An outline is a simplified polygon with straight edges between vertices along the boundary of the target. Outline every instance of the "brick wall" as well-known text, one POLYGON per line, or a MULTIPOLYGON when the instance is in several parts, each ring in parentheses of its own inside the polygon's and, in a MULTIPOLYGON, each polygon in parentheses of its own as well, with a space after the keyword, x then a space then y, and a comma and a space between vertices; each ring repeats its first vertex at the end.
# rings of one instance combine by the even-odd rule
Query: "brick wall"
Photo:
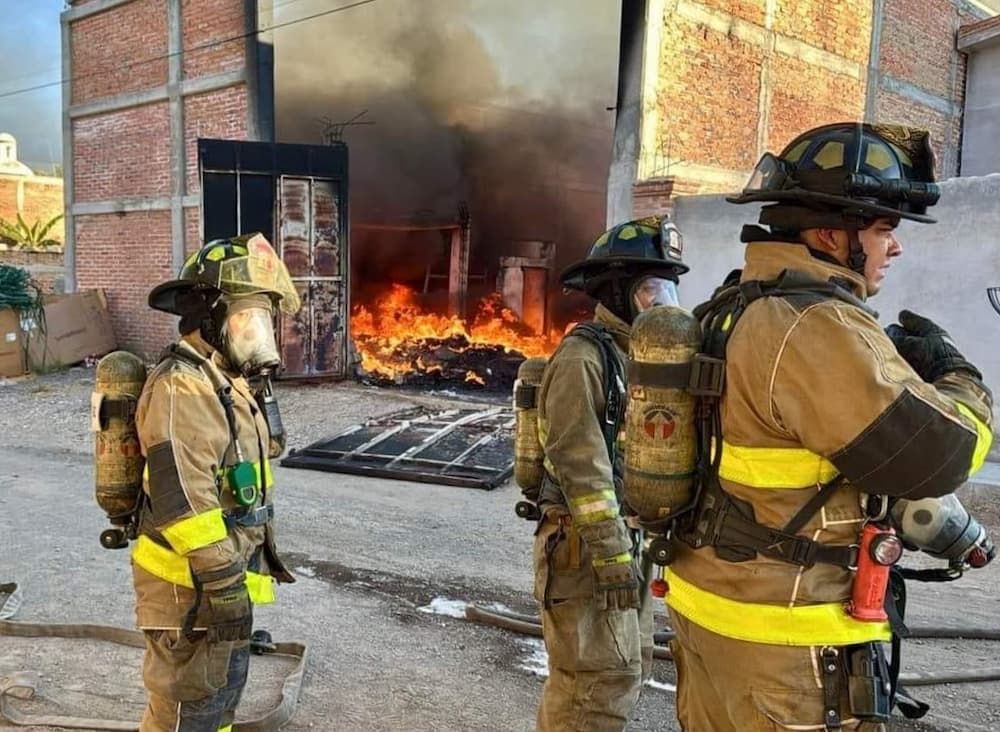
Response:
MULTIPOLYGON (((62 179, 43 176, 16 176, 0 175, 0 219, 11 222, 15 221, 17 213, 21 214, 27 224, 31 225, 37 221, 46 222, 63 212, 64 207, 63 194, 63 183, 62 179)), ((59 221, 50 231, 48 236, 60 242, 64 241, 64 221, 59 221)))
POLYGON ((942 178, 958 175, 966 69, 966 57, 956 49, 956 36, 959 26, 983 17, 968 5, 957 0, 884 0, 878 69, 880 80, 874 111, 877 121, 921 125, 930 130, 936 157, 938 175, 942 178))
POLYGON ((167 0, 134 0, 110 10, 86 17, 72 24, 72 47, 71 58, 73 81, 71 88, 73 105, 111 96, 146 89, 167 83, 167 0))
POLYGON ((171 278, 175 274, 171 256, 170 211, 148 211, 109 215, 81 215, 76 217, 77 247, 77 274, 81 289, 101 288, 105 290, 116 335, 121 346, 133 348, 142 344, 148 356, 156 352, 151 349, 165 346, 176 334, 174 318, 149 309, 147 303, 148 292, 154 285, 171 278), (112 262, 127 262, 128 276, 118 267, 108 266, 112 262))
POLYGON ((837 3, 814 0, 735 1, 719 0, 681 0, 665 3, 660 35, 660 52, 654 116, 643 121, 656 127, 651 146, 643 150, 639 180, 669 177, 675 181, 674 196, 685 190, 701 193, 730 191, 739 186, 764 150, 779 148, 810 126, 864 115, 865 75, 871 31, 871 0, 847 0, 837 3))
POLYGON ((663 198, 663 178, 674 182, 671 194, 729 192, 740 186, 763 151, 778 151, 799 133, 818 125, 870 116, 873 120, 923 126, 931 130, 940 177, 957 175, 965 72, 965 58, 954 49, 956 28, 976 17, 970 5, 959 0, 844 0, 834 3, 823 0, 668 0, 649 4, 665 13, 658 26, 659 50, 655 99, 645 101, 643 146, 633 200, 635 215, 670 208, 663 198), (875 68, 873 99, 869 100, 869 65, 875 68), (878 47, 873 59, 872 28, 877 28, 878 47))
POLYGON ((151 288, 175 275, 185 254, 201 246, 198 201, 199 186, 196 142, 199 137, 247 139, 251 125, 247 79, 247 27, 244 0, 134 0, 91 14, 88 2, 77 1, 62 16, 69 29, 69 49, 63 49, 72 62, 71 106, 65 111, 70 119, 72 134, 65 167, 72 172, 71 201, 75 286, 80 289, 100 287, 106 291, 117 338, 122 346, 151 357, 176 335, 176 318, 151 311, 145 302, 151 288))
POLYGON ((75 203, 132 198, 167 196, 171 191, 169 142, 170 132, 167 102, 160 102, 73 120, 73 194, 75 203))

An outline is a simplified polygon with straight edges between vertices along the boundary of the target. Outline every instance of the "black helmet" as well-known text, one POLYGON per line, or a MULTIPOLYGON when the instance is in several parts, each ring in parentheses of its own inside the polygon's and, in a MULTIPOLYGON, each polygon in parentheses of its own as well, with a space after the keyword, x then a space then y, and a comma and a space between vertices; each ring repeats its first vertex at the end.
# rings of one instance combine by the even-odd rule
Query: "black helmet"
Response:
POLYGON ((924 223, 936 222, 925 213, 940 198, 940 189, 934 182, 934 161, 927 131, 899 126, 848 122, 823 126, 806 132, 791 142, 779 156, 764 154, 741 195, 727 198, 731 203, 773 202, 779 205, 762 208, 760 223, 795 230, 809 228, 841 228, 845 221, 853 224, 879 217, 902 218, 924 223))
POLYGON ((183 316, 190 306, 190 300, 184 296, 189 293, 235 297, 265 294, 269 296, 276 307, 289 314, 297 312, 302 302, 285 266, 264 236, 258 233, 226 239, 213 240, 188 257, 182 267, 178 278, 160 284, 151 291, 148 301, 151 308, 183 316))
POLYGON ((619 224, 603 233, 594 243, 590 252, 585 259, 571 265, 562 272, 560 280, 565 287, 593 295, 599 287, 610 279, 625 278, 630 279, 643 274, 655 274, 675 280, 690 269, 682 260, 682 236, 674 223, 666 216, 654 216, 619 224))

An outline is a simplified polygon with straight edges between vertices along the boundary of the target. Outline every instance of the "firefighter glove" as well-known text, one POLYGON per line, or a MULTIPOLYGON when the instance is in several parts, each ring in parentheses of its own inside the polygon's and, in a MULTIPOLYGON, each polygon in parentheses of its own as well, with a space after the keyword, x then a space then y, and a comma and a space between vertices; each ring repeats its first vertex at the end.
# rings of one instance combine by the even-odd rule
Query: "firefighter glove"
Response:
POLYGON ((640 607, 640 572, 635 560, 630 551, 610 558, 593 560, 595 601, 600 610, 625 610, 640 607))
POLYGON ((207 630, 207 639, 210 643, 224 641, 241 641, 250 639, 252 628, 252 607, 246 585, 241 582, 226 588, 206 592, 205 597, 209 607, 209 620, 207 630))
POLYGON ((947 373, 963 371, 982 381, 982 373, 962 355, 947 332, 932 321, 907 310, 899 312, 899 324, 892 324, 886 328, 886 333, 893 342, 899 353, 910 365, 923 380, 932 383, 947 373))

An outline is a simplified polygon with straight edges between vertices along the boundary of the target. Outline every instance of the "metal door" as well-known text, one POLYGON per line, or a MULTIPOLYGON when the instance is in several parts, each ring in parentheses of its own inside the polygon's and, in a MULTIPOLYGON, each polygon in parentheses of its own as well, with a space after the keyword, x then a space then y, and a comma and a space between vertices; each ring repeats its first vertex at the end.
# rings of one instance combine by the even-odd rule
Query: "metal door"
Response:
POLYGON ((348 272, 348 154, 344 144, 327 146, 202 139, 198 141, 202 204, 201 213, 202 237, 207 240, 256 231, 264 232, 285 261, 303 299, 303 309, 294 317, 280 317, 279 340, 285 367, 282 377, 343 377, 348 375, 348 272))
POLYGON ((277 178, 277 202, 278 208, 277 243, 278 251, 299 291, 304 306, 296 316, 282 318, 278 334, 287 376, 342 376, 346 374, 348 329, 347 252, 339 235, 342 230, 339 183, 333 180, 310 177, 284 175, 277 178))

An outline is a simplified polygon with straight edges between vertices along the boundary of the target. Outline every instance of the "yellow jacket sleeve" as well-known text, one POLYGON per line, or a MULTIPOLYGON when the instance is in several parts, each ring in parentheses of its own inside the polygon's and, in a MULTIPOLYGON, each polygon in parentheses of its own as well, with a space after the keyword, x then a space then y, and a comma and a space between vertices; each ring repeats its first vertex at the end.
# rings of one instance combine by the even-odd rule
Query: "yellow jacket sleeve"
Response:
POLYGON ((804 447, 829 459, 848 480, 867 493, 917 498, 944 495, 953 491, 981 466, 991 443, 992 396, 975 378, 963 372, 950 373, 934 384, 925 383, 902 358, 875 319, 858 308, 842 303, 827 302, 805 309, 789 332, 770 379, 771 418, 778 429, 796 438, 804 447))
POLYGON ((244 568, 224 522, 217 480, 220 464, 230 441, 229 431, 222 406, 207 378, 192 367, 175 365, 155 374, 142 396, 137 409, 137 427, 141 444, 147 459, 146 489, 150 502, 150 514, 154 527, 177 553, 188 557, 192 574, 207 589, 223 587, 243 579, 244 568))

